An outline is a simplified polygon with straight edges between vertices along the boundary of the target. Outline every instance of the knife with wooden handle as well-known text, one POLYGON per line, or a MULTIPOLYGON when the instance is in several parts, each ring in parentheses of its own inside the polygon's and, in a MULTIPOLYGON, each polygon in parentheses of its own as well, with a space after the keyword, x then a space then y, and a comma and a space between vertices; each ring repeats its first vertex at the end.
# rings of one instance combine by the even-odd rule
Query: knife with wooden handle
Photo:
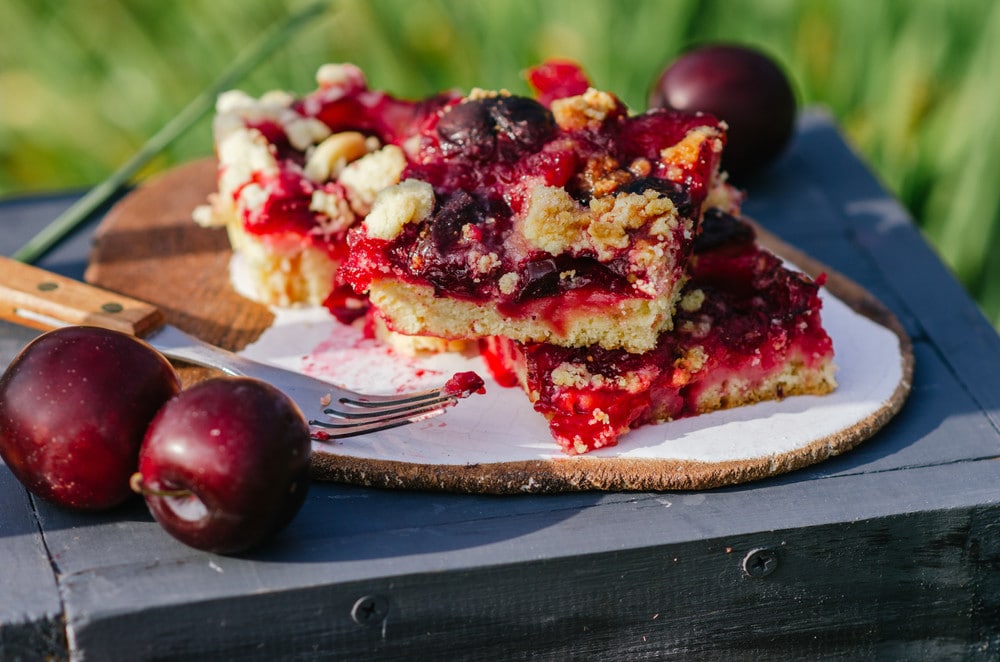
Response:
POLYGON ((165 314, 153 305, 32 266, 0 255, 0 318, 19 324, 45 330, 67 325, 87 325, 104 327, 139 337, 145 337, 166 324, 165 314))

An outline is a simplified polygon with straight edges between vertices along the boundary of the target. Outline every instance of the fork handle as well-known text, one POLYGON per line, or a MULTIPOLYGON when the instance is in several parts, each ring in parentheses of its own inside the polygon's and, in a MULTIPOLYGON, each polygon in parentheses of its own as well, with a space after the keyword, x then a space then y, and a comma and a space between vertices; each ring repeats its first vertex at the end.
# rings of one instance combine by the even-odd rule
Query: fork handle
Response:
POLYGON ((166 321, 163 313, 153 305, 50 272, 0 255, 0 319, 43 330, 69 325, 86 325, 103 327, 141 337, 162 326, 166 321))

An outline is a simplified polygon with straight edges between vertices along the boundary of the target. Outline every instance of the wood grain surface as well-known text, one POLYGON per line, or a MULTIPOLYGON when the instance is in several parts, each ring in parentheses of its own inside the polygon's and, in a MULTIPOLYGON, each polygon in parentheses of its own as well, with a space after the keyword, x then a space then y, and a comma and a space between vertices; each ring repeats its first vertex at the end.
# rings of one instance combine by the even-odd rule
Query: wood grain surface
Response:
POLYGON ((126 196, 110 210, 94 234, 93 247, 85 278, 89 282, 154 304, 165 313, 170 323, 211 343, 230 350, 239 350, 257 338, 273 322, 273 316, 267 307, 242 297, 230 285, 228 274, 230 252, 228 239, 224 228, 202 228, 193 223, 191 215, 194 207, 206 203, 208 194, 215 190, 215 160, 208 157, 166 172, 126 196))
MULTIPOLYGON (((85 277, 89 282, 160 306, 170 322, 208 342, 236 351, 257 339, 275 319, 267 307, 244 298, 231 287, 228 270, 231 253, 224 228, 200 228, 191 219, 191 212, 215 190, 215 160, 206 158, 173 169, 133 191, 110 210, 95 233, 93 247, 85 277)), ((665 483, 663 466, 657 462, 610 460, 601 467, 564 462, 548 462, 436 466, 361 459, 323 452, 314 453, 314 476, 319 479, 385 487, 502 493, 519 491, 529 475, 540 492, 601 489, 628 490, 701 489, 746 482, 799 469, 849 450, 876 433, 900 410, 911 389, 914 356, 910 339, 896 317, 869 291, 757 226, 760 243, 814 276, 826 273, 828 290, 855 310, 893 331, 899 338, 904 375, 892 396, 877 413, 838 433, 779 456, 707 466, 699 462, 672 463, 667 473, 674 477, 665 483), (581 480, 581 466, 588 475, 581 480)), ((181 368, 186 383, 203 378, 205 373, 181 368)))

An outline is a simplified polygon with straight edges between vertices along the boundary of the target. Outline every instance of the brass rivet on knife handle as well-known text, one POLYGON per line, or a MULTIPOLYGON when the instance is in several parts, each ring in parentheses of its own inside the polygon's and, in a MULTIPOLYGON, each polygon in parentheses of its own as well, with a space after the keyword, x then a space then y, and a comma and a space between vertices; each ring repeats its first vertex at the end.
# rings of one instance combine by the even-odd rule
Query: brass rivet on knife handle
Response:
POLYGON ((150 304, 68 278, 4 257, 0 258, 0 318, 19 324, 41 329, 49 329, 64 325, 90 325, 103 327, 142 337, 165 323, 163 312, 150 304))

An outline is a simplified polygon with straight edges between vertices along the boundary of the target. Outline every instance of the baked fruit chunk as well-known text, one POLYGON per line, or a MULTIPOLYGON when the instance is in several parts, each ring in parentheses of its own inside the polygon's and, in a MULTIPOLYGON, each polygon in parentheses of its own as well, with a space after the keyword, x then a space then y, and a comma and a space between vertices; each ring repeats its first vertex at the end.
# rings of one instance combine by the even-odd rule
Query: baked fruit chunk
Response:
POLYGON ((691 277, 684 288, 671 332, 661 333, 654 348, 641 354, 599 347, 563 347, 546 343, 523 343, 499 336, 482 341, 482 355, 498 383, 522 386, 535 408, 548 419, 552 435, 566 453, 577 454, 616 444, 619 437, 632 428, 747 404, 802 394, 826 394, 835 388, 832 342, 821 324, 819 284, 803 274, 785 267, 777 257, 758 246, 752 226, 732 215, 716 209, 707 211, 689 268, 691 277))
POLYGON ((725 139, 724 125, 711 116, 656 111, 632 116, 617 97, 590 87, 578 68, 568 67, 538 92, 548 104, 502 91, 475 90, 466 97, 451 101, 424 122, 399 183, 378 193, 367 217, 349 233, 350 250, 339 273, 358 293, 364 293, 390 330, 403 334, 461 340, 500 335, 522 342, 544 342, 564 346, 591 345, 640 353, 653 347, 660 332, 673 327, 673 312, 684 282, 688 258, 707 200, 722 186, 718 166, 725 139))
POLYGON ((411 134, 416 133, 424 117, 437 111, 452 95, 442 95, 415 103, 368 89, 363 73, 351 64, 328 64, 317 70, 317 89, 302 98, 277 90, 255 98, 235 89, 219 96, 213 126, 215 152, 218 160, 217 191, 193 215, 198 224, 226 226, 234 253, 241 293, 255 300, 272 305, 321 304, 335 291, 333 312, 359 316, 363 303, 351 298, 336 278, 336 270, 347 251, 346 233, 368 213, 378 191, 397 182, 408 162, 401 146, 411 134), (351 303, 350 308, 336 309, 345 302, 351 303))

